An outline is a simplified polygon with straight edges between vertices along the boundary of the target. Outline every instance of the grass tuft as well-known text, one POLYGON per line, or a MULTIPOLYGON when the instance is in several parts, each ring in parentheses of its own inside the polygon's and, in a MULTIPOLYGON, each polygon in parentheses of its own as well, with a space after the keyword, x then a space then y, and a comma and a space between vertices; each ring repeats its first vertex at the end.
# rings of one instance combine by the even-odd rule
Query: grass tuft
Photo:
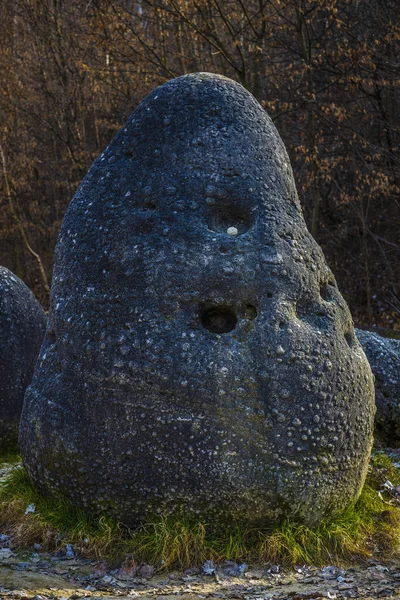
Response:
POLYGON ((185 569, 211 560, 217 563, 224 560, 283 564, 287 566, 299 564, 312 564, 316 566, 334 562, 344 564, 365 559, 378 551, 380 557, 392 555, 397 551, 400 537, 400 509, 393 504, 396 500, 382 495, 379 490, 388 478, 394 486, 400 484, 400 474, 386 455, 378 454, 371 459, 370 471, 360 499, 333 522, 323 522, 315 530, 286 520, 267 530, 236 527, 228 528, 200 522, 193 522, 181 517, 159 517, 133 531, 109 517, 89 515, 61 497, 49 498, 42 495, 32 483, 22 465, 14 467, 0 486, 0 528, 12 535, 14 547, 29 548, 35 543, 41 544, 44 550, 54 550, 68 543, 74 546, 75 552, 107 561, 111 564, 118 564, 127 556, 133 556, 136 563, 145 562, 164 570, 175 568, 185 569), (24 514, 29 504, 35 504, 35 512, 24 514))
POLYGON ((166 570, 176 567, 186 568, 204 563, 204 560, 216 558, 210 550, 206 534, 206 526, 202 523, 192 523, 183 519, 178 519, 171 517, 161 517, 139 528, 131 535, 132 553, 141 561, 161 566, 166 570))

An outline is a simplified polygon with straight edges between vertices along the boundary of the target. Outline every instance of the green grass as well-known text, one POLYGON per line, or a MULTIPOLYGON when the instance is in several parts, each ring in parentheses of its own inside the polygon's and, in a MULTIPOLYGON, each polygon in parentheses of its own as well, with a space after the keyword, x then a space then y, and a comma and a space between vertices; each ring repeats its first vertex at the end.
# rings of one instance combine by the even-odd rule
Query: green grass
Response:
POLYGON ((238 527, 224 528, 205 523, 193 522, 177 517, 160 517, 133 531, 109 517, 91 516, 76 508, 63 498, 46 498, 33 486, 22 466, 15 467, 0 488, 0 529, 12 534, 15 547, 28 548, 39 542, 45 550, 52 550, 67 543, 73 544, 76 553, 108 560, 112 564, 120 563, 127 555, 132 555, 136 561, 150 563, 160 569, 183 568, 201 564, 209 558, 215 562, 227 560, 264 563, 269 562, 287 565, 304 564, 320 565, 334 562, 343 564, 365 559, 379 551, 380 559, 396 552, 400 538, 400 509, 392 505, 389 498, 384 499, 378 491, 387 478, 395 485, 400 483, 400 474, 386 455, 378 454, 371 459, 370 471, 360 499, 333 522, 323 522, 315 530, 287 520, 268 530, 248 529, 238 527), (31 503, 35 504, 35 513, 25 515, 26 507, 31 503))

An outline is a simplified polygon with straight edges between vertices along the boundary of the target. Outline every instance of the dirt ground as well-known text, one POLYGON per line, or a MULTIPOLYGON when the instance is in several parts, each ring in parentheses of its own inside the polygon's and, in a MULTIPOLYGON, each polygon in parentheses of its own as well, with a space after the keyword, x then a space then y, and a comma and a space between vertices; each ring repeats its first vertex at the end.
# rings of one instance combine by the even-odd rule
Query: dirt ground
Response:
POLYGON ((28 552, 12 552, 4 542, 0 554, 0 598, 20 600, 76 600, 87 598, 103 600, 136 598, 142 600, 149 598, 164 600, 177 597, 184 600, 212 598, 223 599, 263 600, 338 599, 351 598, 364 600, 381 598, 400 599, 400 562, 383 565, 373 559, 363 566, 341 569, 330 564, 322 569, 299 567, 295 570, 285 571, 276 566, 260 567, 249 565, 247 570, 239 576, 234 575, 239 565, 226 563, 207 576, 201 569, 178 573, 154 574, 150 577, 131 576, 128 570, 112 570, 106 563, 93 560, 55 556, 38 551, 28 552))

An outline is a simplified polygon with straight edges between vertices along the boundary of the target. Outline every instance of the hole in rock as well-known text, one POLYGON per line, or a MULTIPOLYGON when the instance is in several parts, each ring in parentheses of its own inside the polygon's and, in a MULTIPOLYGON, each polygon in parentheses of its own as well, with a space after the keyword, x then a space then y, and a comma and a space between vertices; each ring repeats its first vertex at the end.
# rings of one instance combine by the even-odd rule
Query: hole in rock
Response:
POLYGON ((227 233, 228 229, 233 232, 236 228, 238 236, 244 233, 252 226, 252 218, 250 213, 242 207, 233 205, 229 205, 225 203, 217 203, 208 207, 207 225, 210 230, 221 233, 227 233))
POLYGON ((346 331, 344 334, 345 339, 349 347, 354 347, 353 346, 355 342, 355 335, 350 331, 346 331))
POLYGON ((220 334, 227 333, 233 330, 236 326, 237 322, 237 318, 233 310, 226 306, 212 306, 205 310, 202 315, 201 318, 202 325, 209 331, 213 333, 220 334))
POLYGON ((156 210, 157 207, 155 203, 150 201, 149 202, 145 202, 143 205, 143 209, 152 210, 156 210))
POLYGON ((245 310, 244 314, 245 318, 253 320, 256 318, 257 314, 257 312, 256 308, 252 305, 248 304, 245 309, 245 310))

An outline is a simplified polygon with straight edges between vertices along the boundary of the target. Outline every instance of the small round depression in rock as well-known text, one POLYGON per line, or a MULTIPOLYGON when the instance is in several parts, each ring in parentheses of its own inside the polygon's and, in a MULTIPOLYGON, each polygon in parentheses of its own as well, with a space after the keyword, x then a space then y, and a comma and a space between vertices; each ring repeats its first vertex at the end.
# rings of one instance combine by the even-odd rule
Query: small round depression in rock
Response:
POLYGON ((247 232, 252 225, 252 215, 246 208, 239 206, 220 202, 213 205, 208 208, 207 221, 208 228, 212 231, 226 234, 232 237, 235 237, 247 232))
POLYGON ((229 333, 231 331, 236 327, 237 322, 237 318, 233 310, 229 307, 219 305, 221 306, 212 306, 204 310, 201 315, 201 320, 203 327, 212 333, 219 334, 229 333))
POLYGON ((244 313, 245 318, 252 320, 254 320, 255 319, 257 315, 257 311, 255 307, 255 306, 249 304, 247 305, 246 305, 244 313))
POLYGON ((347 343, 350 348, 352 348, 355 344, 356 340, 354 332, 353 332, 350 330, 344 332, 344 336, 347 343))

